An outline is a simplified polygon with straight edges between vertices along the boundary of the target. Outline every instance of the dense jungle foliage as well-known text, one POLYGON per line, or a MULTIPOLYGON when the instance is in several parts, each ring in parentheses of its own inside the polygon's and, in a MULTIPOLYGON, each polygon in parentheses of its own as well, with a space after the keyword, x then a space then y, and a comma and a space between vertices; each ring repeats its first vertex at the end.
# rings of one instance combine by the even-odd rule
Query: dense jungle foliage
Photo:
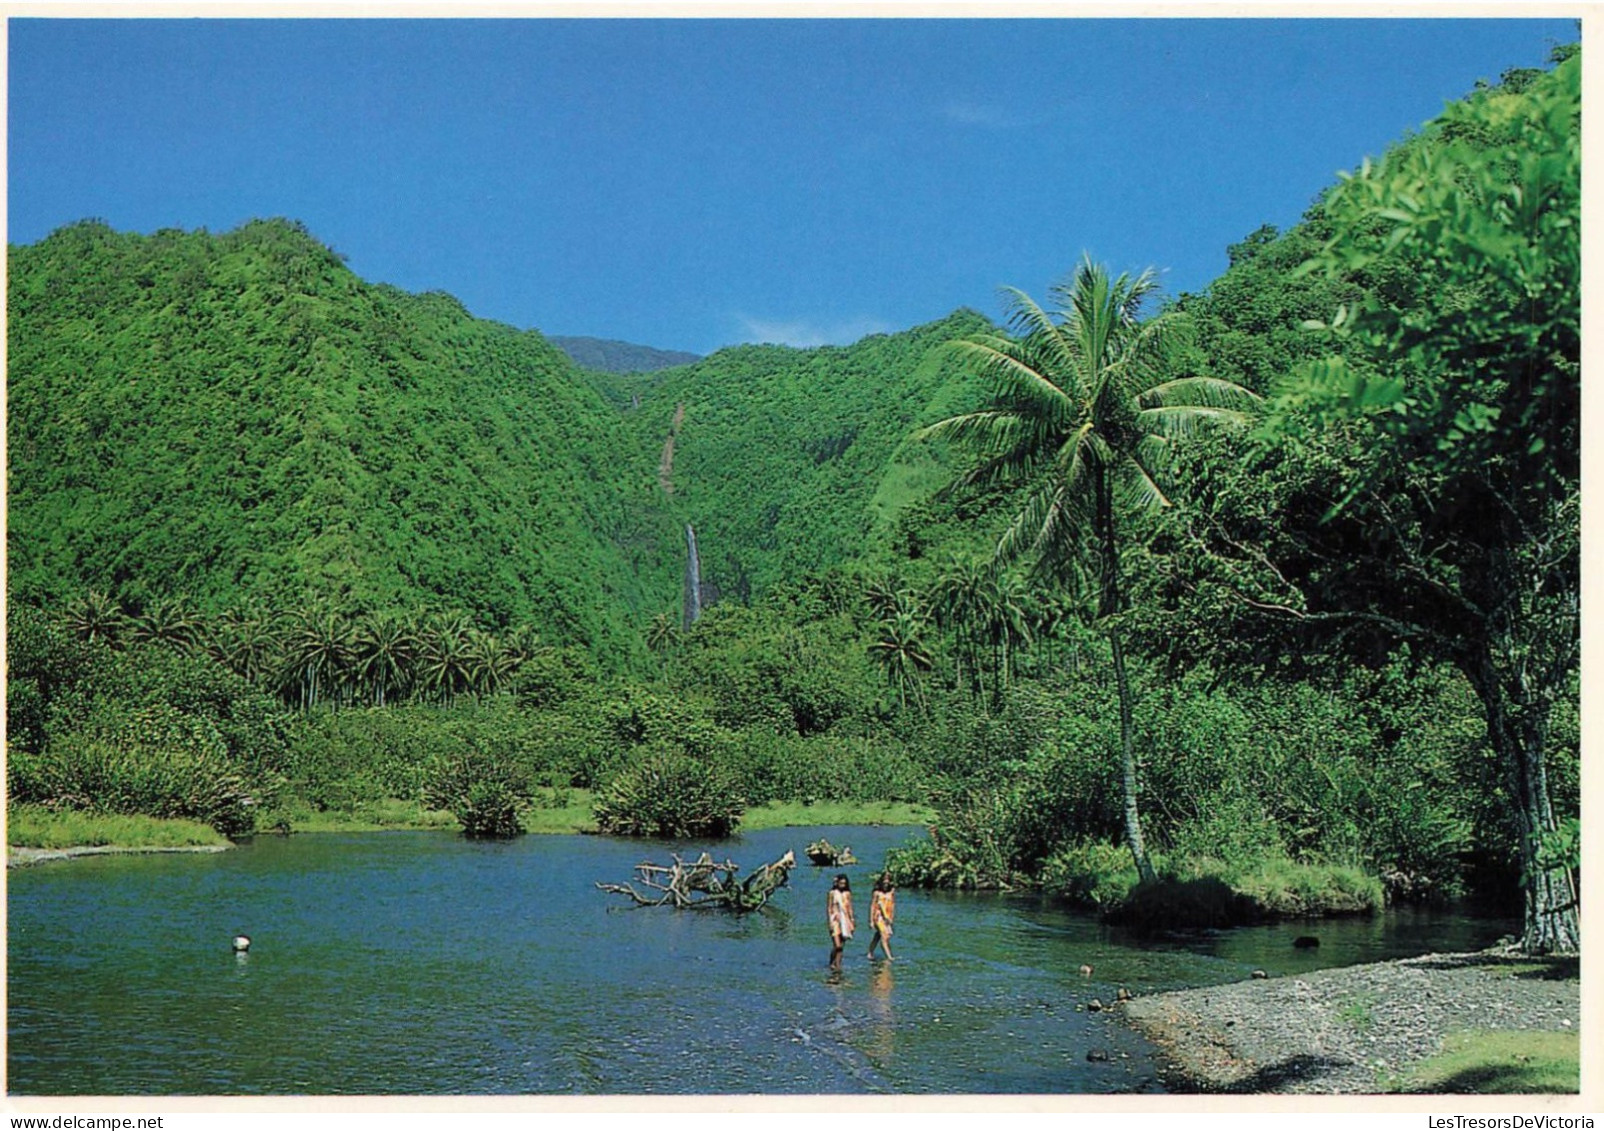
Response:
POLYGON ((232 233, 121 234, 89 221, 10 252, 8 783, 13 804, 199 820, 231 836, 343 815, 386 824, 448 810, 470 835, 508 835, 581 795, 604 831, 719 836, 765 802, 915 801, 935 808, 931 830, 887 861, 901 883, 1041 888, 1142 918, 1145 893, 1218 882, 1243 913, 1292 914, 1479 893, 1526 903, 1530 942, 1563 950, 1579 807, 1578 55, 1565 48, 1551 71, 1512 71, 1332 190, 1289 232, 1261 228, 1230 249, 1230 269, 1205 291, 1159 306, 1139 280, 1106 278, 1089 259, 1044 308, 1019 295, 1002 328, 973 311, 843 348, 741 347, 648 375, 583 373, 539 335, 473 319, 451 299, 366 284, 294 223, 258 221, 232 233), (683 617, 685 526, 697 530, 706 612, 691 626, 683 617))

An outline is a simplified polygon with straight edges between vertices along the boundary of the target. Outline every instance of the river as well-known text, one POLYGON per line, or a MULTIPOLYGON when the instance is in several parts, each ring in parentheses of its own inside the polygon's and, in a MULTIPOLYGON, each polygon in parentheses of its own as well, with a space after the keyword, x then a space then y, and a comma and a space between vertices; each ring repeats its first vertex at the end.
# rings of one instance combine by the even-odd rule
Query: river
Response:
POLYGON ((705 847, 750 869, 794 848, 802 863, 768 909, 746 916, 637 907, 593 884, 628 880, 634 863, 693 846, 581 836, 535 836, 487 844, 433 831, 266 837, 217 855, 95 857, 10 871, 8 878, 9 1091, 20 1094, 201 1095, 270 1094, 1111 1093, 1162 1091, 1153 1050, 1109 1012, 1086 1011, 1090 999, 1239 980, 1258 967, 1273 975, 1491 943, 1512 925, 1438 911, 1137 939, 1047 898, 899 891, 894 963, 865 959, 871 872, 913 830, 892 828, 770 829, 705 847), (861 926, 838 975, 829 971, 823 902, 832 870, 809 867, 800 850, 819 835, 851 845, 863 864, 848 868, 861 926), (235 933, 253 937, 248 955, 230 951, 235 933), (1321 937, 1315 951, 1290 945, 1302 933, 1321 937))

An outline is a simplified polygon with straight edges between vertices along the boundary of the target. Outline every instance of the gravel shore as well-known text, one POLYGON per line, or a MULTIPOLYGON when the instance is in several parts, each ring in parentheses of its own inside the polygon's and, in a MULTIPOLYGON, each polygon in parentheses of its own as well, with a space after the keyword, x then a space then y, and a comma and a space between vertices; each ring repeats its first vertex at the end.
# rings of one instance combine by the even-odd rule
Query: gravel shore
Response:
POLYGON ((229 845, 206 845, 199 846, 130 848, 114 846, 82 846, 65 848, 9 847, 6 864, 9 868, 69 859, 81 856, 96 855, 164 853, 205 853, 226 851, 229 845))
POLYGON ((1156 1043, 1169 1063, 1165 1086, 1179 1092, 1365 1094, 1380 1091, 1384 1080, 1441 1051, 1447 1033, 1466 1030, 1575 1030, 1580 1023, 1578 963, 1528 959, 1510 948, 1467 954, 1443 954, 1153 995, 1123 1005, 1125 1020, 1156 1043))

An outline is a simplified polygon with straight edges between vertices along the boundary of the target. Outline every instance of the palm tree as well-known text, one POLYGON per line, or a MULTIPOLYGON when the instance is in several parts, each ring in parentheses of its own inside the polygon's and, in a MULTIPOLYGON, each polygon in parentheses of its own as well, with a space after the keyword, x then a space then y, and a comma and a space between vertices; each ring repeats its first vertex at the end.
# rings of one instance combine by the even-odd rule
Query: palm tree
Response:
POLYGON ((993 577, 983 591, 985 602, 981 610, 983 635, 993 652, 993 699, 1000 707, 1007 692, 1011 677, 1017 669, 1019 652, 1033 644, 1032 633, 1025 607, 1027 597, 1017 576, 1010 574, 993 577))
POLYGON ((646 634, 646 645, 653 654, 660 654, 672 650, 679 642, 680 634, 676 619, 668 613, 659 613, 651 621, 646 634))
POLYGON ((324 698, 334 703, 347 688, 352 646, 352 635, 349 627, 339 615, 331 611, 311 609, 302 612, 295 617, 293 626, 286 635, 286 674, 298 688, 302 710, 310 710, 324 698))
POLYGON ((68 624, 74 635, 87 642, 99 641, 114 647, 120 636, 128 627, 128 619, 123 613, 117 601, 98 591, 92 590, 86 596, 78 600, 69 611, 68 624))
POLYGON ((493 634, 478 627, 470 627, 462 638, 462 665, 465 677, 465 689, 480 698, 497 692, 515 668, 517 663, 514 653, 493 634))
POLYGON ((1025 503, 996 546, 999 563, 1032 557, 1039 577, 1060 583, 1078 571, 1090 576, 1096 595, 1095 619, 1108 638, 1119 701, 1124 821, 1127 842, 1143 881, 1155 879, 1141 833, 1137 766, 1132 739, 1131 698, 1117 616, 1126 602, 1120 574, 1121 537, 1126 513, 1170 503, 1159 483, 1172 442, 1211 422, 1242 421, 1254 394, 1228 381, 1202 377, 1171 378, 1180 325, 1173 313, 1141 321, 1142 307, 1158 288, 1153 272, 1115 278, 1086 258, 1068 281, 1052 289, 1059 308, 1049 314, 1021 291, 1009 290, 1009 334, 989 334, 953 343, 953 347, 993 383, 994 399, 989 408, 943 420, 921 434, 949 439, 976 449, 981 461, 961 480, 965 485, 1026 487, 1025 503))
POLYGON ((372 705, 383 707, 392 696, 403 693, 408 685, 416 651, 416 640, 407 627, 399 618, 389 614, 374 614, 362 618, 354 628, 352 657, 356 677, 367 689, 372 705))
POLYGON ((876 640, 869 645, 869 651, 884 670, 888 680, 897 690, 901 709, 907 709, 910 690, 916 706, 923 710, 922 676, 932 668, 933 662, 921 639, 922 621, 907 612, 899 612, 882 623, 876 640))
POLYGON ((189 602, 185 597, 157 598, 128 622, 128 636, 135 642, 165 644, 187 655, 197 647, 201 634, 200 620, 189 602))
POLYGON ((981 683, 980 647, 982 612, 987 603, 986 593, 991 581, 991 569, 987 563, 954 559, 934 582, 928 597, 937 625, 953 634, 958 684, 964 685, 966 666, 968 671, 968 684, 971 696, 978 698, 983 690, 981 683))
POLYGON ((241 677, 260 686, 269 674, 283 647, 275 627, 266 615, 258 612, 242 613, 231 611, 220 618, 214 637, 216 659, 241 677))
POLYGON ((472 683, 469 635, 473 625, 462 613, 428 617, 418 636, 418 682, 421 690, 432 695, 436 701, 449 705, 454 704, 458 696, 470 690, 472 683))

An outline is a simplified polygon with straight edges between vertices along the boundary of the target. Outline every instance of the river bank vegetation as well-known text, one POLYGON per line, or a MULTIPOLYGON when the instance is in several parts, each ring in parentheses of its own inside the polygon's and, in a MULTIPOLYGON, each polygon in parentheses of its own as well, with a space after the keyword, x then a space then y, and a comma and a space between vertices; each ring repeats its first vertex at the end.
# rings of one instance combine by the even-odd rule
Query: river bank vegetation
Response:
POLYGON ((1579 56, 1565 48, 1549 71, 1512 71, 1324 195, 1292 231, 1258 230, 1230 249, 1231 268, 1205 292, 1160 303, 1148 277, 1112 276, 1088 258, 1044 308, 1018 294, 1003 328, 972 311, 844 348, 739 347, 629 383, 582 372, 540 336, 476 320, 451 299, 365 284, 296 224, 261 220, 232 233, 122 234, 88 221, 11 252, 8 775, 13 844, 47 812, 194 821, 221 834, 362 827, 459 827, 472 836, 559 829, 708 838, 769 823, 916 820, 929 830, 885 862, 904 885, 1040 889, 1153 924, 1372 910, 1388 901, 1485 896, 1524 912, 1532 949, 1574 950, 1579 792, 1579 56), (702 549, 695 601, 685 601, 686 527, 702 549))

